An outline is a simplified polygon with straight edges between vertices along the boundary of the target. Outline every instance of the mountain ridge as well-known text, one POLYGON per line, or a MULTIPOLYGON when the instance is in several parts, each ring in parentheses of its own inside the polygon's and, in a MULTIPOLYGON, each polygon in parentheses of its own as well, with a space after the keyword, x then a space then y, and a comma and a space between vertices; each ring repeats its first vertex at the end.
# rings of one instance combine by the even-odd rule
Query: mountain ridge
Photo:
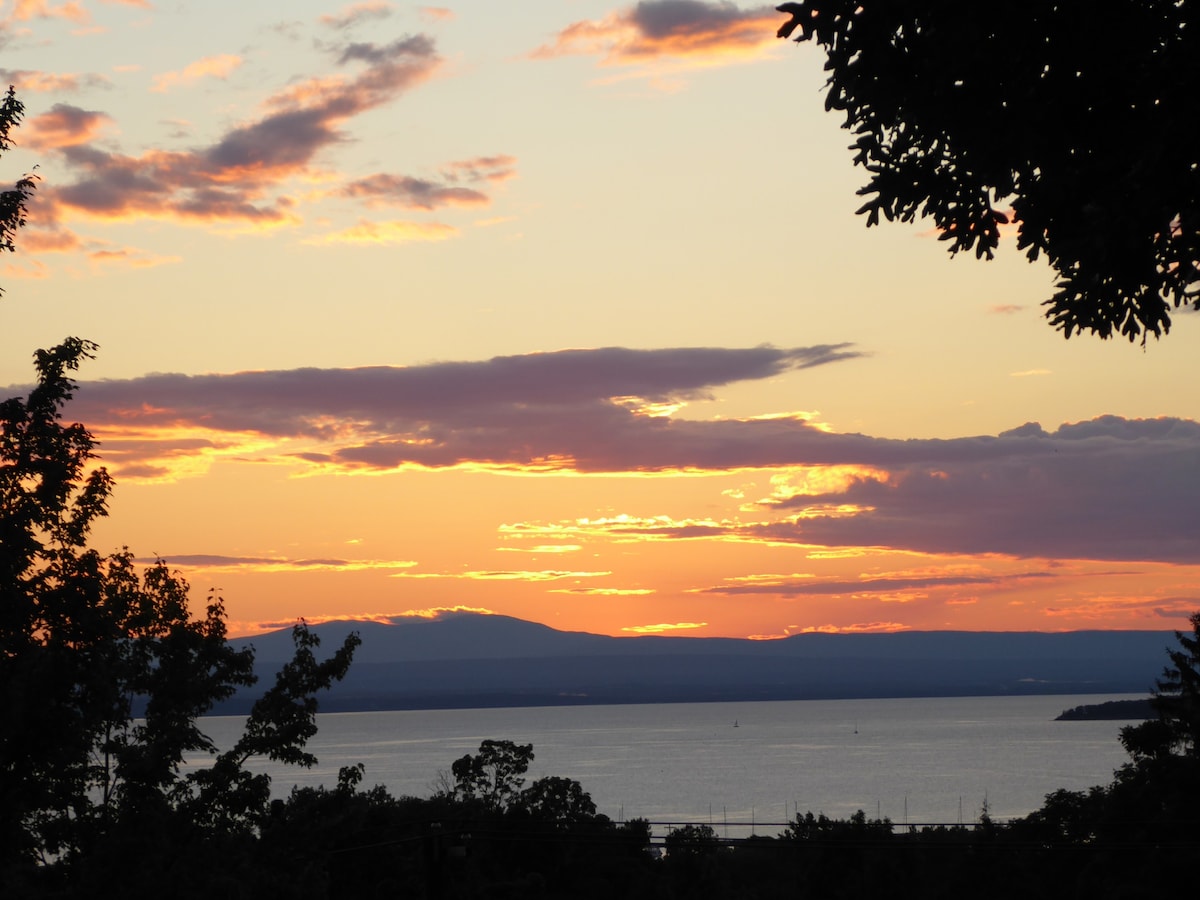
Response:
MULTIPOLYGON (((329 653, 353 630, 363 638, 347 678, 319 699, 323 711, 622 703, 1059 693, 1148 693, 1166 661, 1166 649, 1174 643, 1173 631, 988 632, 934 631, 857 634, 808 633, 772 640, 652 635, 622 637, 563 631, 513 617, 453 612, 429 619, 404 618, 392 623, 340 621, 309 626, 329 653)), ((232 642, 255 647, 260 689, 293 653, 289 628, 232 642)), ((257 692, 242 692, 216 712, 243 712, 257 692)))

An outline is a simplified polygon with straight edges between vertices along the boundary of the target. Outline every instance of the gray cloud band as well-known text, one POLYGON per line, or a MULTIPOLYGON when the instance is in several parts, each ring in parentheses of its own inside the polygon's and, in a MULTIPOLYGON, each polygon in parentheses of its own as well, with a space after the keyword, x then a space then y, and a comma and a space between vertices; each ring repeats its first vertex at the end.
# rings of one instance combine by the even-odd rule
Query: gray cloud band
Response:
MULTIPOLYGON (((705 537, 734 532, 745 539, 829 546, 879 546, 930 552, 1200 563, 1200 423, 1181 419, 1129 420, 1108 416, 1047 431, 1033 422, 998 435, 936 440, 901 440, 825 432, 798 418, 700 420, 650 415, 638 405, 708 398, 720 386, 851 360, 860 354, 847 344, 798 348, 705 348, 576 350, 414 366, 327 370, 310 369, 199 376, 165 375, 83 384, 69 412, 98 432, 114 431, 101 449, 120 465, 138 466, 167 455, 153 433, 159 429, 191 428, 311 442, 297 458, 340 469, 385 470, 411 466, 435 468, 467 464, 558 469, 597 473, 743 470, 812 466, 860 466, 867 470, 834 492, 769 499, 760 504, 763 522, 705 530, 705 537)), ((185 448, 182 440, 167 451, 175 456, 204 451, 206 440, 185 448)))

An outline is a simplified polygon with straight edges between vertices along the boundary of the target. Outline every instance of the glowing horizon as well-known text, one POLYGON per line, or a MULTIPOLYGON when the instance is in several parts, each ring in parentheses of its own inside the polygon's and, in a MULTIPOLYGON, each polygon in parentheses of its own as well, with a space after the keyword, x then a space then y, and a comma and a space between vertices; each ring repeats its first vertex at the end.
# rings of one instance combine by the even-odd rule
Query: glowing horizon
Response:
POLYGON ((1142 348, 1079 337, 1065 343, 1039 315, 1053 278, 1005 242, 997 261, 949 260, 927 223, 867 229, 854 212, 860 183, 837 115, 824 112, 818 51, 774 39, 781 17, 768 7, 728 2, 528 2, 517 15, 494 4, 292 3, 284 18, 240 3, 81 2, 0 5, 1 75, 15 85, 27 114, 1 164, 6 182, 36 168, 40 183, 16 252, 1 259, 0 399, 32 381, 31 352, 75 333, 101 344, 65 414, 89 426, 118 488, 92 546, 164 559, 192 582, 195 605, 211 587, 224 595, 234 635, 302 619, 376 621, 455 610, 495 613, 591 633, 776 638, 808 631, 1182 629, 1200 601, 1200 397, 1164 386, 1190 384, 1194 315, 1178 313, 1170 337, 1142 348))

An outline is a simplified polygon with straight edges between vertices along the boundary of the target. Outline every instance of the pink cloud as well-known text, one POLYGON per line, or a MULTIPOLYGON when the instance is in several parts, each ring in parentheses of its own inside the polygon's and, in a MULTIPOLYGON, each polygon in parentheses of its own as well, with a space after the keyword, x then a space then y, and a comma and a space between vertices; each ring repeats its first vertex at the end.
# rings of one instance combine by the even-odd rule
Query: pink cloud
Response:
POLYGON ((87 110, 68 104, 57 103, 47 112, 29 119, 22 128, 22 137, 24 145, 38 151, 61 150, 86 144, 97 138, 102 129, 111 124, 111 118, 102 112, 87 110))
POLYGON ((244 63, 240 56, 229 54, 221 54, 200 59, 188 65, 181 70, 168 72, 154 76, 152 92, 165 92, 176 86, 188 84, 206 78, 214 78, 225 80, 244 63))
POLYGON ((703 2, 699 0, 644 0, 632 7, 598 20, 582 20, 565 27, 552 42, 536 49, 530 56, 543 59, 566 55, 598 55, 607 64, 641 63, 653 59, 676 59, 707 60, 758 55, 774 44, 778 15, 769 5, 744 10, 729 2, 703 2))
POLYGON ((81 24, 90 22, 90 16, 82 4, 76 0, 55 4, 47 0, 14 0, 13 8, 10 14, 11 18, 16 21, 28 21, 35 19, 59 18, 81 24))
POLYGON ((320 15, 319 20, 322 25, 337 30, 344 30, 366 21, 379 21, 390 17, 394 10, 394 5, 384 0, 364 0, 364 2, 353 3, 332 14, 320 15))
POLYGON ((208 147, 187 151, 150 150, 137 157, 90 146, 82 130, 83 122, 98 122, 100 114, 65 107, 62 116, 72 128, 50 129, 48 120, 41 146, 54 146, 77 178, 71 184, 48 186, 38 194, 41 221, 54 222, 67 218, 123 219, 152 217, 191 221, 276 225, 295 221, 294 200, 279 191, 287 180, 306 175, 318 154, 344 140, 343 126, 351 118, 390 102, 429 77, 441 63, 430 40, 418 35, 385 45, 355 44, 342 49, 343 61, 362 65, 358 75, 314 80, 280 92, 267 100, 265 116, 233 128, 208 147))
POLYGON ((75 92, 83 88, 105 87, 111 83, 103 76, 95 74, 51 73, 34 70, 13 70, 0 68, 0 83, 13 85, 21 93, 75 92))

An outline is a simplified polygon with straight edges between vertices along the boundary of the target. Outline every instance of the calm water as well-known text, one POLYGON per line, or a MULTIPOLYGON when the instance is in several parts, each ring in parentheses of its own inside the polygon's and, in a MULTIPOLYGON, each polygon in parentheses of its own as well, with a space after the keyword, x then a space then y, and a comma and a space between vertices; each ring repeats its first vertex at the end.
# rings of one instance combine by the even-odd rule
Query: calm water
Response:
MULTIPOLYGON (((602 812, 616 819, 643 817, 653 821, 732 823, 779 823, 808 810, 842 818, 858 810, 914 823, 975 821, 986 797, 992 817, 1000 819, 1026 814, 1040 806, 1045 794, 1058 788, 1080 789, 1107 782, 1126 757, 1116 738, 1122 722, 1054 722, 1053 717, 1066 708, 1119 696, 1060 696, 815 701, 377 712, 320 715, 318 736, 309 745, 321 763, 311 771, 269 765, 278 795, 286 795, 292 785, 334 784, 340 766, 361 762, 366 766, 365 784, 383 784, 395 795, 429 796, 456 757, 476 751, 482 739, 506 739, 534 745, 535 759, 528 776, 561 775, 580 781, 602 812)), ((214 717, 205 720, 207 733, 221 746, 229 745, 242 726, 241 718, 214 717)), ((758 833, 775 834, 781 829, 762 826, 758 833)))

